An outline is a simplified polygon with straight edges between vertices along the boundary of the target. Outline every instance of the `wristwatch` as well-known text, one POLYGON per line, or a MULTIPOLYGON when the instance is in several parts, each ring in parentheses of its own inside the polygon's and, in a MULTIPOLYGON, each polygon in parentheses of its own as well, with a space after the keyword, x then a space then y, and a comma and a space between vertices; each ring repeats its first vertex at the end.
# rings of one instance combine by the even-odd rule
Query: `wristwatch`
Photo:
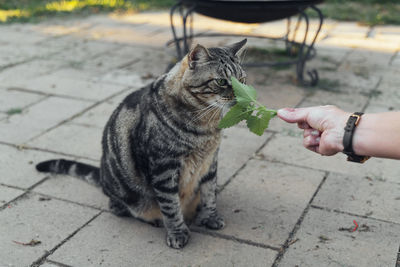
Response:
POLYGON ((363 163, 370 158, 370 156, 366 156, 356 155, 353 149, 353 142, 352 144, 354 132, 356 127, 360 121, 361 117, 364 113, 360 112, 356 112, 351 115, 350 116, 348 120, 344 129, 343 144, 344 148, 343 153, 347 155, 347 160, 352 162, 363 163))

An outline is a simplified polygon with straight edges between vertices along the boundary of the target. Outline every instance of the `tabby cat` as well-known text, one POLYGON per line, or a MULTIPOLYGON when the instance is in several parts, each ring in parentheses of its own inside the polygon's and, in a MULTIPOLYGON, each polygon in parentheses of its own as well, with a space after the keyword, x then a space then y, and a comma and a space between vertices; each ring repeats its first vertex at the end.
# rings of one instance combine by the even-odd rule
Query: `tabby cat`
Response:
POLYGON ((118 216, 131 216, 155 226, 165 226, 167 232, 166 243, 173 248, 183 248, 188 241, 189 235, 188 223, 194 220, 196 224, 212 229, 220 229, 224 227, 224 220, 218 213, 216 208, 217 166, 217 157, 221 132, 217 126, 224 112, 235 103, 230 77, 233 76, 243 82, 246 76, 240 64, 239 55, 247 39, 229 46, 207 49, 199 44, 194 48, 167 73, 161 76, 149 85, 128 95, 113 113, 105 127, 102 140, 102 155, 100 168, 77 162, 61 159, 42 162, 36 166, 38 171, 73 175, 99 186, 108 197, 110 210, 118 216))

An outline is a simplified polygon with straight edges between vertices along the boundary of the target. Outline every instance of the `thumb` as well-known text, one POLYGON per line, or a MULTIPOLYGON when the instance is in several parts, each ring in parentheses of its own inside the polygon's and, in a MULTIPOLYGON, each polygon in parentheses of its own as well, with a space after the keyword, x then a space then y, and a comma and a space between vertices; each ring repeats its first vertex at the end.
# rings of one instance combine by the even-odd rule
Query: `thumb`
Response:
POLYGON ((307 121, 307 117, 309 113, 309 109, 307 108, 282 108, 284 109, 279 109, 277 112, 278 117, 287 122, 292 123, 306 122, 307 121))

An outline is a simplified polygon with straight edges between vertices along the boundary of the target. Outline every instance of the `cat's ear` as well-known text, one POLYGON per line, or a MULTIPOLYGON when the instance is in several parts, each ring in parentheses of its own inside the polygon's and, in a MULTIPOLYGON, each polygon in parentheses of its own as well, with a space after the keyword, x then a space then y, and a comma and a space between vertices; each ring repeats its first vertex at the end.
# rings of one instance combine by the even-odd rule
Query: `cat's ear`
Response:
POLYGON ((244 50, 243 48, 246 43, 247 43, 247 39, 244 39, 241 41, 228 46, 227 47, 232 53, 234 55, 240 57, 240 56, 244 50))
POLYGON ((189 52, 188 56, 188 60, 189 68, 194 70, 196 63, 207 62, 211 57, 208 50, 203 46, 198 44, 189 52))

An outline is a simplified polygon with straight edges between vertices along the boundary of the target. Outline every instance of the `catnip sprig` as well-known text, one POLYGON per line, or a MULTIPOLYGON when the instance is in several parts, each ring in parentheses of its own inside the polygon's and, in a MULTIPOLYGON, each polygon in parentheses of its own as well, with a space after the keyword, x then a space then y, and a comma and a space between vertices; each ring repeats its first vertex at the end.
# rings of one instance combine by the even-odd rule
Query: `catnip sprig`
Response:
POLYGON ((264 130, 268 127, 270 119, 277 115, 277 110, 268 109, 257 101, 257 93, 255 89, 251 86, 246 85, 239 82, 235 77, 231 77, 232 85, 236 100, 237 103, 230 109, 220 122, 218 126, 220 128, 228 128, 233 126, 243 120, 246 120, 247 126, 250 131, 260 136, 264 133, 264 130))

